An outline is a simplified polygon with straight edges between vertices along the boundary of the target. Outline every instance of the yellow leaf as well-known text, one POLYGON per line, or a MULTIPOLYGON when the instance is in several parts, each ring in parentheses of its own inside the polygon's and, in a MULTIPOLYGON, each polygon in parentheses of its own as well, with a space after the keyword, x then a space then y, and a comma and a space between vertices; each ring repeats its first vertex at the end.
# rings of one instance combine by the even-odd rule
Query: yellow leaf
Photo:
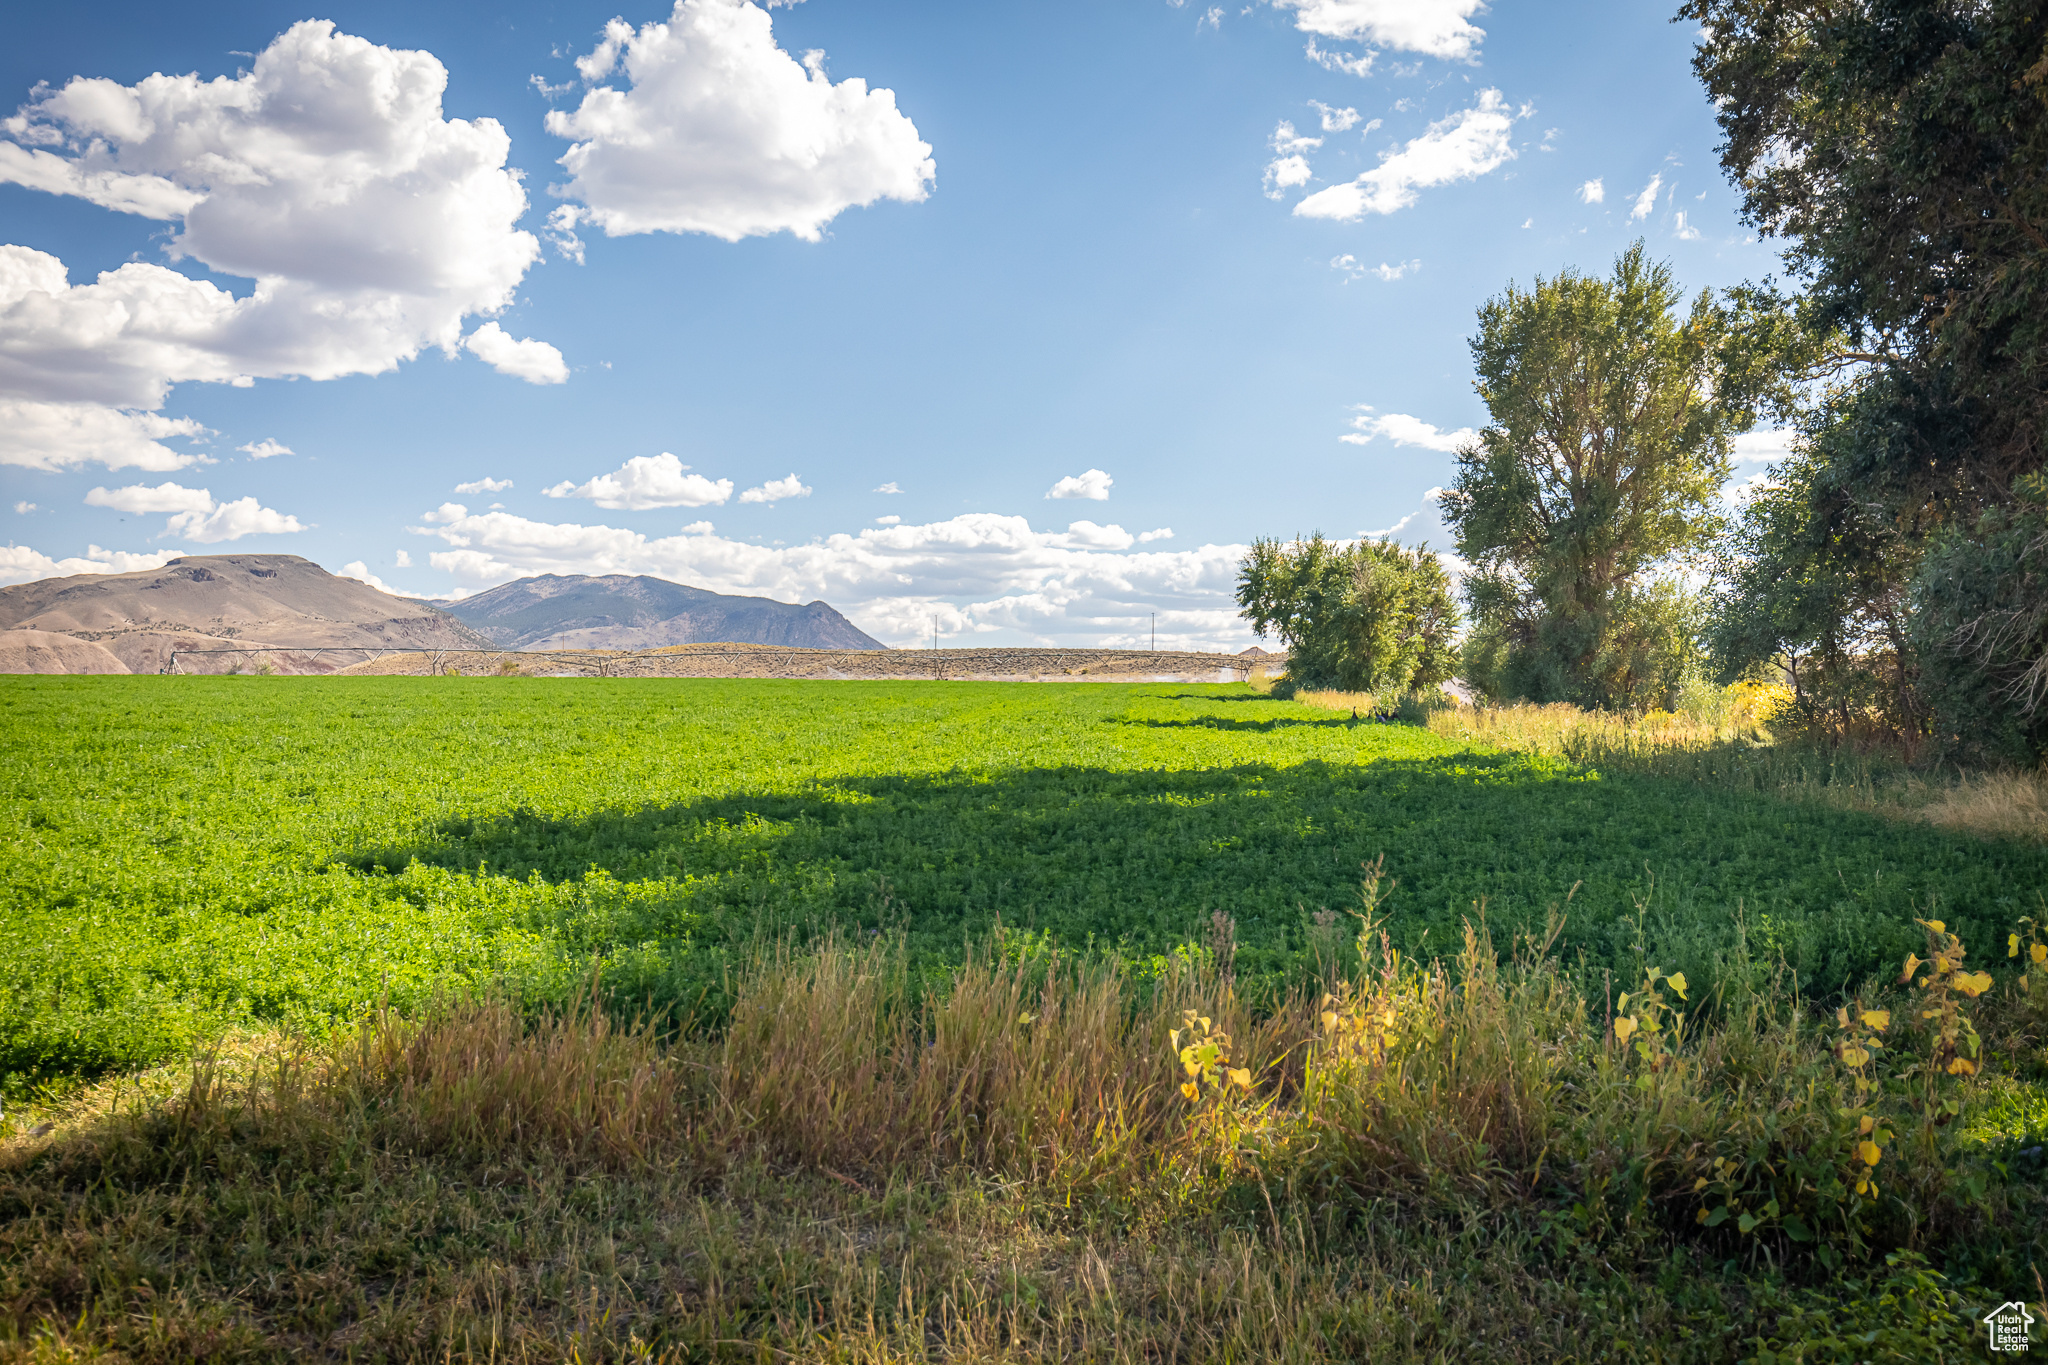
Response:
POLYGON ((1614 1025, 1614 1032, 1617 1039, 1625 1044, 1637 1028, 1637 1023, 1633 1018, 1627 1017, 1616 1018, 1614 1025))
POLYGON ((1672 974, 1668 979, 1668 984, 1680 995, 1681 999, 1686 998, 1687 984, 1682 972, 1672 974))
POLYGON ((1960 972, 1955 977, 1955 986, 1966 995, 1973 998, 1980 995, 1991 987, 1993 983, 1990 974, 1983 972, 1960 972))
POLYGON ((1251 1073, 1247 1068, 1229 1069, 1227 1074, 1231 1082, 1246 1090, 1251 1089, 1251 1073))
POLYGON ((1324 1012, 1322 1016, 1322 1025, 1326 1031, 1335 1031, 1339 1017, 1333 1012, 1324 1012))
POLYGON ((2034 963, 2039 964, 2048 963, 2048 945, 2036 943, 2030 947, 2029 955, 2034 963))
POLYGON ((2008 957, 2017 957, 2019 946, 2019 938, 2016 932, 2008 935, 2008 957))
POLYGON ((1863 1012, 1860 1017, 1863 1024, 1870 1029, 1881 1031, 1888 1027, 1890 1020, 1890 1012, 1886 1010, 1869 1010, 1863 1012))
POLYGON ((1709 1211, 1702 1207, 1697 1213, 1695 1221, 1704 1224, 1709 1216, 1709 1211))
POLYGON ((1866 1139, 1858 1144, 1856 1148, 1856 1155, 1868 1166, 1873 1167, 1880 1161, 1882 1154, 1881 1148, 1875 1143, 1866 1139))
POLYGON ((1949 1074, 1963 1076, 1975 1074, 1977 1070, 1976 1064, 1969 1059, 1961 1057, 1953 1058, 1947 1068, 1949 1074))
POLYGON ((1841 1054, 1841 1059, 1848 1067, 1855 1068, 1863 1066, 1870 1060, 1870 1053, 1865 1049, 1851 1045, 1844 1045, 1841 1054))
POLYGON ((1205 1033, 1211 1030, 1211 1019, 1208 1017, 1199 1017, 1199 1022, 1205 1033))
POLYGON ((1705 1189, 1709 1183, 1708 1178, 1701 1177, 1696 1180, 1694 1187, 1695 1192, 1705 1189))
POLYGON ((1936 934, 1944 934, 1946 930, 1945 922, 1937 920, 1921 921, 1936 934))
POLYGON ((1185 1082, 1180 1088, 1185 1097, 1190 1100, 1195 1100, 1198 1096, 1199 1092, 1197 1086, 1192 1082, 1185 1082))
POLYGON ((1866 1114, 1861 1117, 1859 1128, 1860 1133, 1867 1134, 1873 1131, 1875 1124, 1874 1117, 1866 1114))
POLYGON ((1845 1029, 1849 1027, 1849 1019, 1848 1012, 1845 1006, 1838 1008, 1838 1026, 1845 1029))
POLYGON ((1904 967, 1899 980, 1902 984, 1911 980, 1923 961, 1914 954, 1908 953, 1904 962, 1904 967))
POLYGON ((1867 1179, 1859 1180, 1855 1191, 1860 1195, 1868 1193, 1871 1188, 1871 1184, 1867 1179))

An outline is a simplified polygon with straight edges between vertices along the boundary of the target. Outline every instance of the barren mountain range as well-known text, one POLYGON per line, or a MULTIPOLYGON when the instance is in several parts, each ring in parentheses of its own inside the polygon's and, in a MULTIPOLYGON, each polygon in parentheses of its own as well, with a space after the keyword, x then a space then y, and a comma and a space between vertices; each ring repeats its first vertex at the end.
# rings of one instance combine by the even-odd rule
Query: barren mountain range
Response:
POLYGON ((0 672, 112 673, 161 671, 175 650, 181 672, 220 672, 262 664, 283 672, 328 672, 362 660, 363 653, 313 654, 314 650, 634 649, 714 641, 847 650, 884 649, 822 600, 799 606, 764 598, 728 596, 648 577, 545 576, 521 580, 457 602, 440 602, 396 597, 292 555, 219 555, 182 557, 156 569, 118 574, 71 576, 0 588, 0 672), (204 652, 225 650, 269 650, 260 658, 204 652))
POLYGON ((881 650, 886 648, 821 600, 799 606, 767 598, 725 595, 648 576, 542 576, 521 579, 464 599, 434 603, 504 648, 634 650, 710 642, 732 642, 816 649, 881 650))
MULTIPOLYGON (((475 649, 492 643, 436 607, 395 597, 292 555, 185 556, 156 569, 117 574, 71 576, 0 588, 0 671, 159 672, 171 652, 235 649, 307 650, 324 647, 410 647, 475 649), (97 653, 27 637, 64 636, 97 649, 97 653)), ((307 659, 277 660, 274 666, 300 672, 307 659)), ((201 665, 186 671, 227 671, 201 665)), ((342 656, 331 667, 352 661, 342 656)))

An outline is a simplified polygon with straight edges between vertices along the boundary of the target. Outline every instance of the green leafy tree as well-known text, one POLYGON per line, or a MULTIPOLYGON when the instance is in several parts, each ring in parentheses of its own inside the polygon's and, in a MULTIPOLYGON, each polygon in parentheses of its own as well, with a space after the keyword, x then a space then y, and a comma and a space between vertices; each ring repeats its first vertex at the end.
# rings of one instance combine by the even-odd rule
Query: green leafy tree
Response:
POLYGON ((2024 757, 2043 751, 2041 691, 2011 684, 2035 665, 2013 614, 2035 580, 2007 512, 2048 460, 2048 18, 2038 0, 1848 0, 1827 4, 1762 0, 1688 0, 1680 14, 1703 30, 1694 65, 1720 113, 1723 167, 1743 194, 1747 221, 1784 241, 1786 266, 1807 291, 1799 306, 1811 333, 1833 338, 1810 373, 1836 381, 1806 424, 1807 450, 1781 474, 1785 496, 1759 509, 1742 550, 1740 590, 1722 602, 1714 635, 1730 670, 1766 655, 1814 664, 1815 696, 1849 719, 1858 704, 1900 734, 1931 734, 1945 750, 2024 757))
POLYGON ((1918 655, 1911 641, 1912 613, 1909 586, 1918 562, 1917 551, 1886 511, 1859 498, 1846 472, 1854 447, 1872 438, 1862 424, 1873 410, 1852 390, 1839 390, 1806 415, 1797 448, 1747 499, 1733 534, 1723 548, 1718 594, 1710 610, 1710 647, 1724 681, 1762 671, 1780 672, 1794 689, 1789 721, 1812 736, 1834 742, 1875 732, 1908 739, 1923 733, 1927 711, 1919 689, 1918 655))
POLYGON ((1435 554, 1385 541, 1333 542, 1319 534, 1289 543, 1264 539, 1256 541, 1240 566, 1237 600, 1243 614, 1261 636, 1277 635, 1288 648, 1288 682, 1291 687, 1364 692, 1391 699, 1414 689, 1434 687, 1454 675, 1459 616, 1446 572, 1435 554))
POLYGON ((1475 567, 1465 586, 1475 622, 1468 679, 1497 695, 1605 706, 1665 705, 1678 680, 1671 661, 1691 653, 1686 624, 1692 613, 1674 588, 1652 586, 1660 567, 1706 551, 1723 524, 1717 508, 1734 436, 1754 425, 1763 407, 1790 404, 1781 375, 1798 332, 1771 300, 1701 293, 1686 312, 1667 266, 1649 263, 1639 242, 1622 256, 1605 280, 1568 271, 1525 290, 1514 286, 1482 307, 1471 349, 1490 422, 1458 457, 1458 476, 1443 504, 1463 555, 1475 567))

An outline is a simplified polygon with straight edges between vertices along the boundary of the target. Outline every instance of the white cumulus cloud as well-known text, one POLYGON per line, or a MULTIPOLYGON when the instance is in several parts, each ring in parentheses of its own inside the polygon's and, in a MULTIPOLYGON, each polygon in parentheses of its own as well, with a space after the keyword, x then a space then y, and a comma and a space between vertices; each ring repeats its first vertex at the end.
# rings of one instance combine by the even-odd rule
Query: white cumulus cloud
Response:
POLYGON ((1268 198, 1276 200, 1281 199, 1285 190, 1308 184, 1313 178, 1312 170, 1307 160, 1297 154, 1275 159, 1266 166, 1263 177, 1264 192, 1268 198))
POLYGON ((1107 500, 1114 479, 1102 470, 1092 468, 1079 475, 1062 477, 1045 494, 1046 499, 1068 499, 1107 500))
POLYGON ((1276 8, 1294 11, 1296 27, 1301 31, 1337 39, 1369 42, 1379 46, 1443 58, 1463 60, 1472 58, 1485 32, 1472 24, 1469 17, 1484 8, 1482 0, 1271 0, 1276 8))
POLYGON ((812 241, 839 212, 886 198, 915 203, 926 198, 936 173, 930 150, 889 89, 871 89, 858 77, 832 82, 820 52, 807 53, 801 63, 776 45, 768 12, 742 0, 678 0, 668 20, 635 28, 620 19, 611 20, 598 47, 575 63, 584 80, 595 83, 623 71, 624 81, 590 89, 575 110, 548 113, 547 131, 574 144, 560 161, 573 178, 557 192, 578 203, 553 226, 564 232, 587 220, 613 236, 658 231, 706 233, 729 241, 786 231, 812 241))
POLYGON ((1454 453, 1477 439, 1477 430, 1466 428, 1446 431, 1407 414, 1376 414, 1370 407, 1362 407, 1352 421, 1353 430, 1340 436, 1340 441, 1363 446, 1378 438, 1385 438, 1398 445, 1418 447, 1446 453, 1454 453))
POLYGON ((1647 217, 1654 208, 1658 194, 1663 184, 1661 173, 1653 175, 1651 180, 1635 199, 1630 215, 1630 221, 1636 221, 1647 217))
POLYGON ((347 563, 339 572, 338 576, 354 579, 385 593, 395 596, 416 596, 393 587, 374 574, 362 560, 347 563))
POLYGON ((1354 107, 1334 108, 1319 101, 1309 100, 1308 104, 1319 112, 1321 130, 1326 133, 1339 133, 1347 131, 1358 124, 1361 115, 1354 107))
POLYGON ((96 545, 89 546, 87 557, 55 559, 26 546, 0 546, 0 585, 15 584, 53 577, 92 574, 122 573, 161 567, 183 553, 176 549, 144 553, 106 550, 96 545))
POLYGON ((1588 204, 1603 203, 1605 198, 1604 184, 1602 178, 1592 178, 1582 184, 1578 192, 1582 202, 1588 204))
POLYGON ((1513 122, 1527 111, 1510 110, 1498 89, 1486 89, 1473 107, 1431 124, 1424 133, 1351 182, 1332 186, 1305 198, 1292 211, 1304 217, 1354 221, 1368 213, 1387 215, 1415 204, 1418 190, 1487 174, 1515 156, 1509 137, 1513 122))
MULTIPOLYGON (((201 440, 212 433, 190 418, 169 418, 153 411, 129 412, 93 402, 40 402, 0 396, 0 464, 53 471, 91 461, 113 468, 132 468, 165 473, 209 461, 200 451, 165 446, 165 439, 201 440)), ((0 246, 0 264, 12 248, 0 246)))
POLYGON ((1697 228, 1688 224, 1685 211, 1680 211, 1675 215, 1674 233, 1680 240, 1697 240, 1701 234, 1697 228))
POLYGON ((273 439, 267 438, 261 441, 245 444, 237 448, 242 452, 247 454, 253 459, 262 459, 295 453, 291 448, 273 439))
POLYGON ((567 382, 568 371, 561 352, 550 343, 532 339, 516 339, 505 333, 498 322, 487 322, 463 340, 463 346, 499 372, 535 384, 557 384, 567 382))
POLYGON ((116 489, 96 487, 89 491, 84 500, 89 505, 137 514, 174 513, 193 511, 210 512, 216 504, 207 490, 186 488, 174 482, 167 481, 153 488, 137 485, 116 489))
POLYGON ((1137 538, 1140 543, 1147 543, 1174 538, 1174 531, 1169 527, 1164 527, 1140 533, 1137 538))
POLYGON ((430 345, 454 353, 465 316, 501 311, 539 251, 538 240, 514 226, 527 206, 517 173, 504 166, 510 139, 493 119, 444 119, 440 105, 447 72, 431 53, 386 48, 310 19, 287 29, 237 78, 153 75, 131 86, 87 76, 42 89, 0 128, 0 179, 175 223, 167 253, 255 283, 244 297, 152 262, 131 262, 74 285, 59 258, 21 246, 0 247, 0 463, 49 468, 92 461, 168 471, 196 458, 161 444, 163 437, 200 435, 197 425, 156 416, 173 385, 195 381, 246 385, 261 377, 331 378, 388 371, 430 345))
POLYGON ((204 544, 240 539, 246 535, 295 533, 308 529, 293 516, 262 506, 253 496, 226 503, 216 502, 209 490, 188 488, 169 481, 156 486, 134 485, 113 489, 95 487, 86 494, 86 504, 141 515, 167 513, 166 534, 204 544))
POLYGON ((735 488, 732 479, 711 480, 692 472, 673 453, 663 452, 653 457, 637 456, 629 458, 617 471, 600 475, 578 486, 569 480, 543 490, 546 496, 557 498, 571 497, 589 499, 600 507, 615 510, 639 510, 681 506, 694 507, 725 504, 735 488))
POLYGON ((889 481, 871 490, 876 493, 890 495, 900 494, 902 490, 896 481, 889 481))
POLYGON ((459 494, 495 493, 509 490, 514 487, 514 482, 509 479, 486 478, 466 482, 455 485, 452 491, 459 494))
POLYGON ((744 490, 740 495, 741 503, 761 503, 772 504, 781 500, 808 497, 813 492, 812 488, 803 484, 796 474, 792 473, 782 479, 770 480, 761 485, 744 490))
POLYGON ((1270 144, 1274 152, 1284 154, 1318 149, 1323 143, 1323 138, 1298 134, 1291 121, 1281 120, 1270 138, 1270 144))

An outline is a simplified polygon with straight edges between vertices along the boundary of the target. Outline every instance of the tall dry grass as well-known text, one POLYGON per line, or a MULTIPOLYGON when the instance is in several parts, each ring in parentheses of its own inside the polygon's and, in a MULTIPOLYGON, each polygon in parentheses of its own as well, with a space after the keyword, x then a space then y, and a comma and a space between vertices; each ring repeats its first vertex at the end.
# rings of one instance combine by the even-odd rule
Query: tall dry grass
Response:
POLYGON ((1829 748, 1776 742, 1770 725, 1790 694, 1782 687, 1740 682, 1725 688, 1690 688, 1679 711, 1641 714, 1591 711, 1568 704, 1466 705, 1443 696, 1409 697, 1393 702, 1367 694, 1303 690, 1294 700, 1326 709, 1384 716, 1429 729, 1447 739, 1560 757, 1586 766, 1642 772, 1862 810, 1929 823, 1981 837, 2048 840, 2048 770, 1978 772, 1918 766, 1884 745, 1829 748))
MULTIPOLYGON (((745 975, 724 1037, 675 1040, 583 1008, 531 1018, 497 1000, 449 1000, 419 1020, 380 1014, 340 1039, 201 1060, 178 1091, 119 1107, 83 1102, 56 1132, 0 1148, 0 1360, 347 1359, 1100 1359, 1435 1359, 1450 1349, 1504 1360, 1556 1358, 1623 1328, 1712 1341, 1778 1291, 1747 1283, 1685 1309, 1659 1278, 1686 1257, 1798 1267, 1824 1246, 1850 1277, 1889 1276, 1875 1253, 1903 1245, 2031 1246, 2025 1193, 1985 1187, 1966 1151, 1989 1081, 1940 1082, 1963 1103, 1957 1123, 1926 1127, 1933 1159, 1880 1166, 1900 1214, 1829 1204, 1818 1191, 1857 1168, 1855 1099, 1829 1033, 1770 1000, 1696 1017, 1674 992, 1653 1048, 1617 1037, 1613 999, 1584 994, 1536 941, 1504 957, 1474 928, 1453 962, 1408 962, 1368 931, 1329 994, 1253 1019, 1214 966, 1139 986, 1106 967, 1046 959, 974 962, 948 983, 919 985, 889 940, 769 950, 745 975), (1196 1084, 1177 1046, 1209 1040, 1248 1083, 1196 1084), (1753 1230, 1699 1226, 1711 1203, 1777 1210, 1753 1230)), ((1962 1300, 1917 1270, 1903 1288, 1921 1333, 1946 1331, 1962 1300)), ((1905 1024, 1888 1041, 1910 1066, 1917 1034, 1905 1024)))

